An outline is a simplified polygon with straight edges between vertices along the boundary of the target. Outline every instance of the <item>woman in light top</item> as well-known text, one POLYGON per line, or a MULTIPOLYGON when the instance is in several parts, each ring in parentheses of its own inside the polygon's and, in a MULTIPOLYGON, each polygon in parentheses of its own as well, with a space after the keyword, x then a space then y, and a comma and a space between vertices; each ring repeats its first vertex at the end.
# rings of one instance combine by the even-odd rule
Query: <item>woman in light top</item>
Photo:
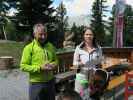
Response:
MULTIPOLYGON (((95 39, 94 34, 90 28, 85 28, 83 34, 83 40, 84 38, 83 42, 78 45, 75 50, 74 55, 73 61, 73 65, 81 69, 80 73, 78 73, 76 74, 75 87, 75 92, 76 90, 79 94, 81 90, 87 88, 86 85, 88 86, 88 76, 85 74, 81 72, 83 67, 86 68, 91 69, 95 69, 99 68, 101 63, 102 57, 102 52, 101 47, 97 44, 95 39)), ((91 72, 92 74, 92 71, 91 72)), ((90 75, 90 72, 89 73, 90 75)))

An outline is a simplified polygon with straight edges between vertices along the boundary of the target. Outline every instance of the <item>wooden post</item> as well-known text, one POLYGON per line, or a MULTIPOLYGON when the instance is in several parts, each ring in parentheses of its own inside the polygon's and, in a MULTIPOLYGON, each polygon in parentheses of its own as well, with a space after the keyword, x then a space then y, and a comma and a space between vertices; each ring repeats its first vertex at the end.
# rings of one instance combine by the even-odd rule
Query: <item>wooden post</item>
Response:
POLYGON ((0 59, 0 70, 5 70, 10 68, 13 67, 13 62, 14 64, 13 57, 11 56, 1 56, 0 59))
POLYGON ((125 100, 128 100, 128 72, 126 72, 125 75, 125 100))
POLYGON ((133 70, 133 48, 131 51, 131 56, 130 56, 132 68, 133 70))

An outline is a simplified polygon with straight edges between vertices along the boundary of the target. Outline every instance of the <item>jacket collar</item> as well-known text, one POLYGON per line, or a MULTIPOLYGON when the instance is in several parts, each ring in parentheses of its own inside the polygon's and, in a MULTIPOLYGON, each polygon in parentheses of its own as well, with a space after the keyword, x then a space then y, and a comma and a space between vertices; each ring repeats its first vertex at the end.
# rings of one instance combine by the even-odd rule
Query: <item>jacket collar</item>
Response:
MULTIPOLYGON (((34 43, 41 47, 42 47, 39 42, 35 39, 34 38, 33 43, 34 43)), ((44 45, 43 46, 43 47, 47 45, 48 43, 48 41, 46 41, 44 45)))

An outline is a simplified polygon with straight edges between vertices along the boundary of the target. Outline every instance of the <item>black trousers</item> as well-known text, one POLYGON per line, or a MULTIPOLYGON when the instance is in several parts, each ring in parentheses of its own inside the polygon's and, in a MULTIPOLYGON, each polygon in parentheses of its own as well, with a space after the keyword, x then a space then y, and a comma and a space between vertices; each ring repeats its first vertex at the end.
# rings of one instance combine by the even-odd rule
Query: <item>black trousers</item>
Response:
POLYGON ((50 80, 49 82, 39 83, 32 83, 31 82, 29 91, 30 93, 29 92, 30 96, 30 100, 55 100, 55 83, 54 79, 50 80))

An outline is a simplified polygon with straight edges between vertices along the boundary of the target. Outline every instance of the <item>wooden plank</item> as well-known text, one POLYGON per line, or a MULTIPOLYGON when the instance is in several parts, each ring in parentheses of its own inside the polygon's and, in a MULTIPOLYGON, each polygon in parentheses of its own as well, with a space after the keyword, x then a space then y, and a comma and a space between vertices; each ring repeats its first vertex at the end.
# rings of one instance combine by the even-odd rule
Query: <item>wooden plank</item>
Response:
POLYGON ((76 72, 74 71, 69 71, 67 72, 66 72, 58 74, 55 75, 56 81, 56 83, 58 83, 63 81, 68 80, 75 76, 76 74, 76 72))
POLYGON ((109 81, 109 86, 108 84, 107 90, 110 90, 118 86, 124 82, 125 80, 125 75, 120 75, 122 76, 119 76, 109 81))
POLYGON ((5 70, 10 68, 13 67, 14 61, 13 57, 11 56, 0 56, 0 70, 5 70))
MULTIPOLYGON (((113 79, 109 82, 109 84, 107 88, 107 90, 110 90, 116 87, 125 82, 125 74, 122 75, 117 77, 113 79)), ((133 74, 133 70, 129 72, 129 74, 133 74)))

